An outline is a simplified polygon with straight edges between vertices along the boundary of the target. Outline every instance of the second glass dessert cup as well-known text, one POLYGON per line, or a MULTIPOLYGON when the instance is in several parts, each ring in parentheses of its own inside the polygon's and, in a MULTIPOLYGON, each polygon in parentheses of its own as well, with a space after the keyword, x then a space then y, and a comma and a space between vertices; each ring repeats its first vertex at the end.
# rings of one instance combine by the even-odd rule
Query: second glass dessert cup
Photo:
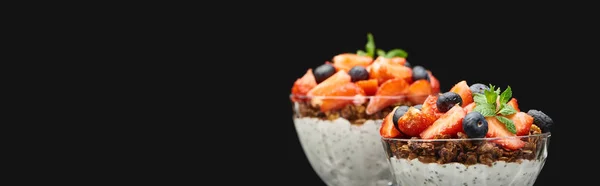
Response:
POLYGON ((402 139, 382 138, 383 146, 396 181, 400 185, 409 185, 413 186, 426 185, 442 185, 453 186, 476 185, 486 186, 491 185, 499 185, 530 186, 534 184, 545 163, 548 153, 549 142, 551 134, 546 133, 521 136, 494 138, 473 138, 451 139, 402 139), (511 140, 519 140, 524 142, 524 146, 517 150, 505 150, 500 144, 507 143, 511 140))
POLYGON ((414 105, 422 103, 429 95, 409 96, 344 96, 312 97, 291 95, 294 114, 293 118, 296 131, 305 154, 314 170, 327 185, 332 186, 385 186, 396 185, 391 172, 385 152, 381 146, 381 139, 379 131, 382 123, 382 119, 398 105, 414 105), (371 99, 392 103, 375 113, 367 114, 366 110, 371 99), (318 105, 327 105, 331 103, 344 106, 323 112, 318 105))

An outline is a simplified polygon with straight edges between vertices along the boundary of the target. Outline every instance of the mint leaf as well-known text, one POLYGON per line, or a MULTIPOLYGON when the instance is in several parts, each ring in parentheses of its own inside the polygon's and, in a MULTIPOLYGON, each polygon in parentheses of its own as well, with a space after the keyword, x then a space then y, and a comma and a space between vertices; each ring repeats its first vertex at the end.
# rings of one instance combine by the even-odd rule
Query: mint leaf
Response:
MULTIPOLYGON (((493 104, 495 105, 498 94, 497 93, 492 90, 494 89, 489 89, 491 90, 485 90, 484 93, 488 104, 493 104)), ((494 88, 492 87, 494 86, 490 87, 490 88, 494 88)))
POLYGON ((503 107, 500 109, 499 114, 506 116, 513 114, 517 112, 512 106, 505 103, 502 104, 503 107))
POLYGON ((495 92, 495 93, 499 95, 501 91, 500 88, 501 87, 498 87, 495 92))
POLYGON ((495 109, 493 105, 492 104, 484 103, 482 104, 477 104, 477 106, 472 110, 475 111, 476 111, 480 113, 485 117, 491 116, 495 116, 495 109))
POLYGON ((506 127, 511 133, 516 134, 516 129, 514 124, 513 121, 505 117, 501 116, 496 116, 496 117, 500 122, 504 123, 506 127))
POLYGON ((367 54, 367 53, 361 50, 358 50, 357 53, 357 55, 362 56, 366 56, 367 54))
POLYGON ((367 36, 368 40, 365 47, 367 55, 371 57, 373 57, 375 52, 375 45, 373 37, 374 36, 370 33, 369 32, 367 36))
POLYGON ((477 104, 482 104, 487 103, 487 101, 485 95, 480 93, 476 93, 474 96, 474 102, 477 104))
POLYGON ((511 99, 512 95, 512 91, 510 86, 508 86, 505 90, 500 96, 500 103, 502 104, 506 103, 511 99))
POLYGON ((385 57, 386 54, 385 51, 384 51, 381 49, 377 49, 377 55, 380 56, 385 57))
POLYGON ((400 57, 407 58, 408 54, 404 50, 400 49, 393 49, 389 51, 388 51, 385 57, 386 58, 400 57))

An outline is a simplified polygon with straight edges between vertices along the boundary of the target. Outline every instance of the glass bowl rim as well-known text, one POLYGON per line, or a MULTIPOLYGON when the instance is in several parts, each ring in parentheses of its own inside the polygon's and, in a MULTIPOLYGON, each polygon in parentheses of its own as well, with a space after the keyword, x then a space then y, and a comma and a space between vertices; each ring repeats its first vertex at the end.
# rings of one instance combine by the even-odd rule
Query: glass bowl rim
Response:
POLYGON ((464 139, 460 138, 438 139, 415 139, 393 138, 388 138, 382 137, 380 136, 382 140, 387 141, 391 141, 412 142, 440 142, 459 141, 457 142, 464 141, 490 141, 508 139, 518 139, 535 137, 550 138, 551 136, 551 132, 548 132, 544 133, 530 135, 516 136, 499 137, 489 138, 468 138, 464 139))
POLYGON ((397 99, 413 97, 424 97, 432 95, 436 95, 440 93, 433 93, 431 94, 411 95, 390 96, 380 96, 376 95, 370 96, 363 95, 345 96, 314 96, 302 95, 290 94, 289 96, 290 98, 305 99, 310 99, 314 98, 321 99, 344 99, 353 100, 357 98, 365 98, 369 99, 373 98, 377 98, 382 99, 380 98, 387 99, 397 99))

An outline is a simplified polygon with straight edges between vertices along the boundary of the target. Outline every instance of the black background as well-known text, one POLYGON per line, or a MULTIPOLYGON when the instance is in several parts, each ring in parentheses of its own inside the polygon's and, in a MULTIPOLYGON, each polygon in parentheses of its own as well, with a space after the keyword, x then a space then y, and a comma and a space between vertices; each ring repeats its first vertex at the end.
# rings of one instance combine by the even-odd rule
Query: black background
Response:
POLYGON ((457 82, 465 80, 470 84, 475 83, 494 84, 504 89, 509 84, 513 91, 513 97, 517 98, 521 110, 525 112, 530 109, 538 109, 552 117, 556 124, 552 130, 548 159, 535 185, 547 185, 555 183, 568 174, 580 175, 576 169, 565 169, 573 164, 565 163, 567 158, 579 156, 567 152, 575 147, 567 146, 568 140, 584 136, 581 129, 567 126, 578 122, 585 121, 585 117, 579 117, 583 109, 565 109, 579 107, 575 104, 586 103, 578 98, 581 92, 591 86, 583 65, 588 63, 582 54, 588 51, 581 43, 587 43, 585 36, 555 30, 555 24, 541 24, 531 25, 527 23, 508 25, 504 23, 490 24, 484 26, 463 28, 459 25, 443 24, 421 25, 389 28, 384 26, 374 27, 355 25, 346 27, 335 24, 327 28, 312 27, 308 25, 298 25, 301 30, 285 36, 285 47, 292 54, 281 60, 280 77, 285 80, 285 85, 277 86, 277 95, 282 117, 289 116, 285 121, 281 121, 287 136, 287 159, 286 163, 289 179, 293 179, 295 185, 325 185, 315 173, 304 155, 293 124, 291 104, 288 97, 293 82, 304 74, 308 68, 314 68, 338 54, 363 49, 366 42, 366 33, 370 32, 374 35, 376 47, 386 50, 401 48, 409 53, 407 60, 413 65, 420 65, 432 71, 441 82, 441 91, 447 91, 457 82))

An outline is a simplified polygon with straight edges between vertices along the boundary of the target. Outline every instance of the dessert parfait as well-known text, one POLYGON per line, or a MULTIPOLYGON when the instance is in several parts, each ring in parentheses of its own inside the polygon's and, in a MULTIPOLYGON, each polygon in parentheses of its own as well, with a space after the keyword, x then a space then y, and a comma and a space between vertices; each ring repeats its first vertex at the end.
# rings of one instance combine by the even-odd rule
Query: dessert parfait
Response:
POLYGON ((394 107, 401 105, 414 106, 418 107, 430 95, 439 93, 440 82, 433 76, 432 72, 421 66, 411 66, 407 59, 407 53, 400 49, 394 49, 387 52, 380 49, 376 50, 372 35, 369 34, 365 52, 361 50, 355 53, 344 53, 332 57, 332 59, 313 69, 308 69, 305 74, 294 83, 290 97, 293 105, 294 115, 293 120, 303 149, 314 170, 327 185, 342 185, 346 186, 357 185, 363 186, 378 185, 390 185, 393 181, 385 153, 381 147, 381 140, 379 132, 383 118, 391 112, 394 107))
POLYGON ((546 160, 550 134, 550 129, 553 124, 553 120, 541 111, 532 109, 525 112, 520 110, 517 99, 512 97, 512 90, 509 85, 504 91, 491 85, 487 86, 479 83, 468 85, 466 81, 461 81, 453 86, 451 90, 442 94, 428 96, 420 108, 412 106, 397 106, 385 118, 380 133, 385 150, 395 178, 398 184, 415 186, 422 185, 519 185, 533 185, 546 160))

